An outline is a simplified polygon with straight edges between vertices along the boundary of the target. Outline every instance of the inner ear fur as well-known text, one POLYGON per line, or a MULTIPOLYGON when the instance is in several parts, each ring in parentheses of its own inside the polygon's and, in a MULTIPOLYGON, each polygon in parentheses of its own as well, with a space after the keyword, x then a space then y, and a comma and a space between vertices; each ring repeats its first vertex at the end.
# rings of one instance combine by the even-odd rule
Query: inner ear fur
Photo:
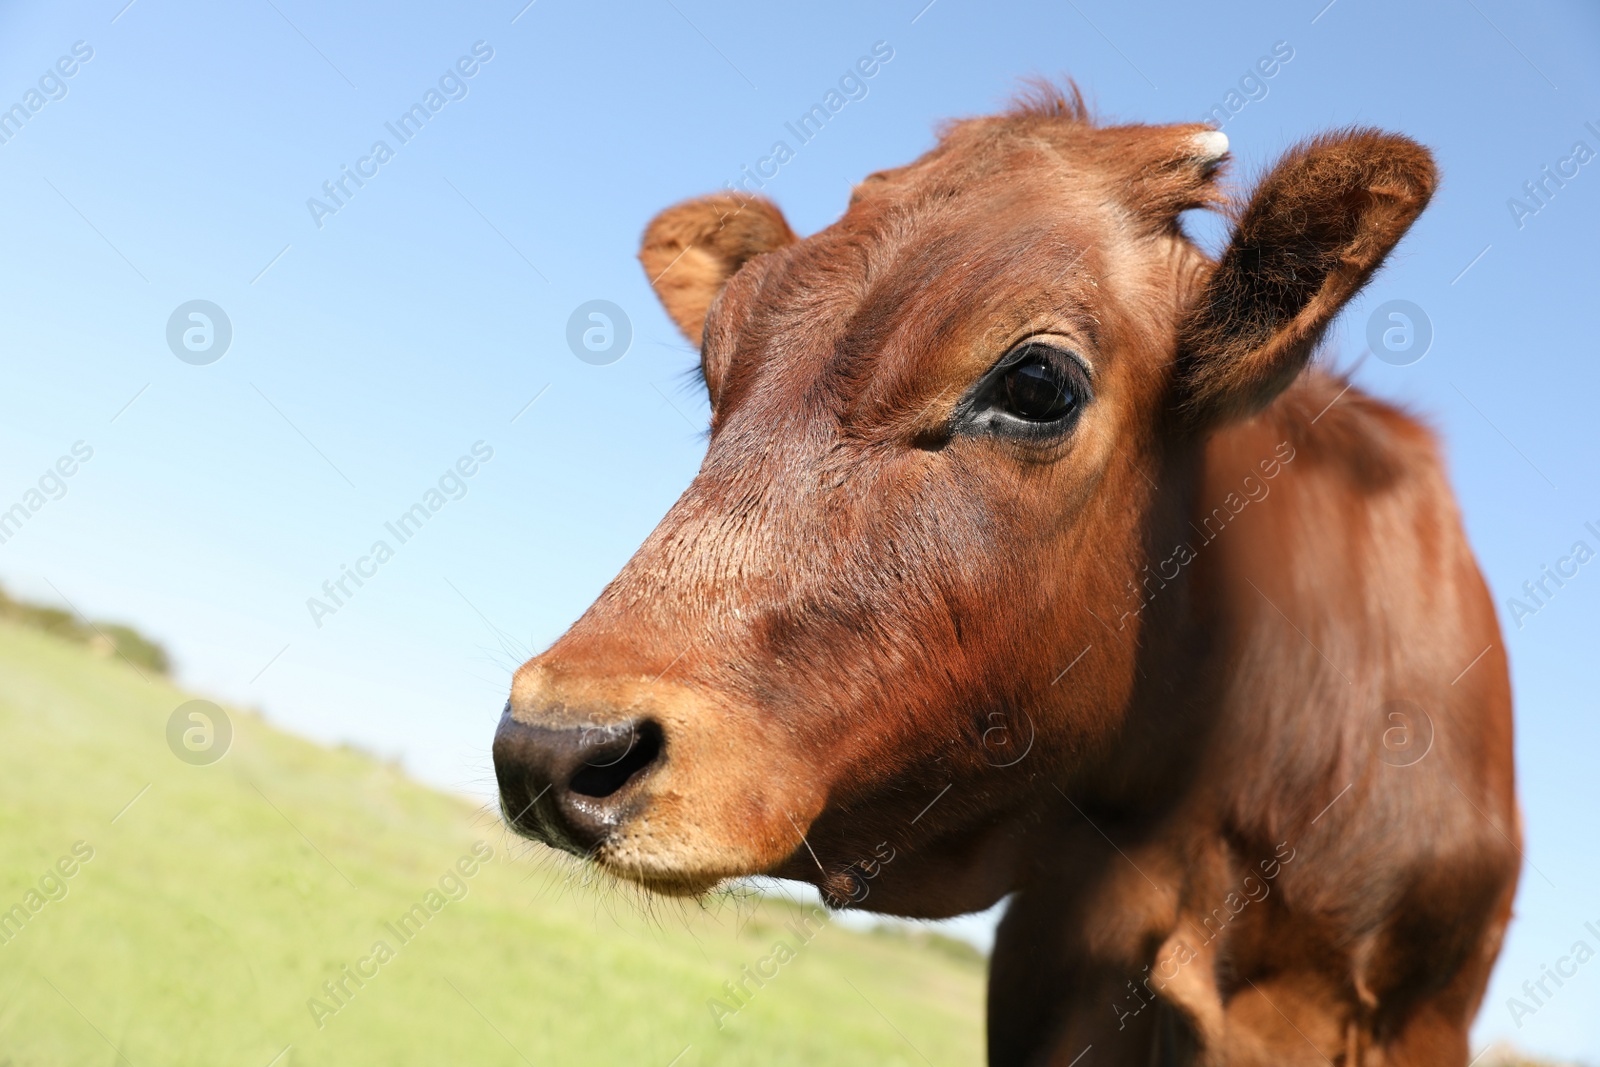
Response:
POLYGON ((797 239, 778 208, 765 198, 721 194, 690 200, 664 210, 646 227, 638 257, 667 313, 695 346, 700 347, 706 313, 729 278, 749 259, 792 243, 797 239))
POLYGON ((1431 153, 1408 138, 1365 128, 1327 134, 1296 146, 1263 178, 1240 215, 1231 241, 1179 333, 1179 367, 1182 407, 1194 422, 1214 424, 1251 415, 1270 403, 1302 371, 1330 321, 1370 278, 1430 200, 1438 180, 1431 153))

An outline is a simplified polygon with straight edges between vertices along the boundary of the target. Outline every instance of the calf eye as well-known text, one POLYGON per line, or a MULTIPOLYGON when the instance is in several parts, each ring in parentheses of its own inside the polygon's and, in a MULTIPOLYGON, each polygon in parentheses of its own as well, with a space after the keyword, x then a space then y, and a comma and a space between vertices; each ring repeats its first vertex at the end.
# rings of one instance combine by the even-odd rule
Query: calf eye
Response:
POLYGON ((1078 397, 1066 375, 1052 363, 1038 355, 1029 353, 1008 371, 1003 378, 1004 393, 1003 406, 1012 415, 1031 422, 1053 422, 1071 413, 1077 407, 1078 397))
POLYGON ((956 407, 953 428, 957 432, 995 434, 1040 441, 1065 435, 1091 401, 1093 395, 1089 373, 1083 362, 1069 349, 1035 337, 1011 348, 969 391, 956 407))

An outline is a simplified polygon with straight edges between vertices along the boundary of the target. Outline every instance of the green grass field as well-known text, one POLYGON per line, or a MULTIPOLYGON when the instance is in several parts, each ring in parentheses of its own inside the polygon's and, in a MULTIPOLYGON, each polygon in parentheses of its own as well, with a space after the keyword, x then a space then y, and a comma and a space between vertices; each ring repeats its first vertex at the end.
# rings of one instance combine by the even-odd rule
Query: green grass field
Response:
POLYGON ((159 676, 44 633, 0 623, 0 1067, 132 1064, 137 1067, 452 1064, 616 1064, 688 1067, 715 1064, 980 1064, 983 962, 932 937, 856 932, 828 923, 806 944, 785 927, 799 912, 776 899, 728 896, 697 904, 643 904, 630 892, 583 884, 582 871, 505 835, 497 819, 359 752, 321 748, 229 708, 234 737, 226 757, 206 767, 180 762, 166 744, 167 719, 188 697, 159 676), (708 1000, 736 1006, 722 986, 773 953, 779 939, 796 951, 738 1012, 716 1024, 708 1000))

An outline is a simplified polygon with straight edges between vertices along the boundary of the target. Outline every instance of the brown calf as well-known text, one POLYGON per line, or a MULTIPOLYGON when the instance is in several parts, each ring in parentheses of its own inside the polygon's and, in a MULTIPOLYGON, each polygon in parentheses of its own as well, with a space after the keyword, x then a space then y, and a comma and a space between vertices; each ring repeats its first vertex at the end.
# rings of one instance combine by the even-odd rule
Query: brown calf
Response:
POLYGON ((1507 669, 1494 616, 1430 434, 1407 416, 1306 365, 1328 323, 1369 278, 1430 199, 1436 176, 1429 154, 1411 140, 1366 129, 1326 134, 1290 151, 1256 187, 1219 262, 1185 237, 1180 212, 1213 204, 1226 138, 1199 125, 1097 127, 1076 100, 1049 93, 1006 115, 955 123, 918 162, 866 178, 839 223, 801 241, 769 202, 715 196, 670 208, 648 227, 641 257, 670 315, 701 348, 713 422, 703 469, 628 565, 569 632, 518 671, 493 749, 504 806, 515 827, 658 892, 690 895, 758 871, 814 883, 838 903, 934 918, 981 909, 1012 893, 991 962, 989 1048, 995 1064, 1111 1064, 1465 1064, 1468 1032, 1509 916, 1519 861, 1507 669))

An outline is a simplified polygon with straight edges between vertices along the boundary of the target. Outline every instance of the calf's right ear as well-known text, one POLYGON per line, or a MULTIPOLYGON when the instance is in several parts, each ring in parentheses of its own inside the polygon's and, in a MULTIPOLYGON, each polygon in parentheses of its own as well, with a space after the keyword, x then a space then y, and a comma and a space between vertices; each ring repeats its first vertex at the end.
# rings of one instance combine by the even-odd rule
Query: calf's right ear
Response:
POLYGON ((1183 412, 1201 428, 1252 415, 1273 400, 1301 372, 1330 321, 1369 279, 1430 200, 1438 179, 1430 152, 1410 139, 1373 130, 1352 130, 1322 136, 1295 147, 1262 179, 1240 216, 1231 241, 1179 333, 1179 387, 1183 412))
POLYGON ((706 314, 727 281, 747 260, 794 242, 797 238, 776 206, 764 198, 715 195, 680 203, 660 213, 647 227, 638 256, 664 308, 695 347, 700 347, 706 314))

